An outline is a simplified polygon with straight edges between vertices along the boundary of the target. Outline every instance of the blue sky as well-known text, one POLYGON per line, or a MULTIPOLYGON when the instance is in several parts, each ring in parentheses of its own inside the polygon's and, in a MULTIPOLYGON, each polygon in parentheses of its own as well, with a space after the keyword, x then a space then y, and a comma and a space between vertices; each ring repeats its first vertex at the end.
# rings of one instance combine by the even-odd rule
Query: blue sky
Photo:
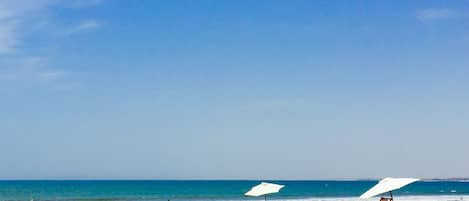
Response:
POLYGON ((434 177, 468 177, 469 163, 467 159, 469 103, 469 1, 237 1, 200 1, 24 0, 18 1, 0 0, 0 159, 0 178, 157 178, 300 179, 363 178, 393 176, 434 177))

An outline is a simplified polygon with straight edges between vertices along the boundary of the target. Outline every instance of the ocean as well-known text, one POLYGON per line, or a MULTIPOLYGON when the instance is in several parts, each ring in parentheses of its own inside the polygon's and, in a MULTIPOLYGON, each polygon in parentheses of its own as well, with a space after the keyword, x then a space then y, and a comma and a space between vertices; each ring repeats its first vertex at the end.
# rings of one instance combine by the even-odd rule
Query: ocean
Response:
MULTIPOLYGON (((113 200, 131 201, 135 200, 162 201, 222 201, 259 200, 264 198, 249 198, 242 195, 253 186, 261 181, 227 181, 219 180, 215 181, 195 180, 186 181, 182 180, 78 180, 68 180, 60 181, 56 180, 32 181, 21 180, 17 181, 5 181, 0 181, 0 201, 27 200, 94 200, 98 201, 113 200)), ((358 181, 267 181, 285 185, 281 192, 268 196, 268 200, 291 201, 350 201, 359 200, 358 196, 378 182, 373 180, 362 180, 358 181)), ((469 201, 469 182, 461 181, 419 181, 395 192, 395 201, 469 201)), ((369 201, 378 201, 380 198, 373 198, 369 201)))

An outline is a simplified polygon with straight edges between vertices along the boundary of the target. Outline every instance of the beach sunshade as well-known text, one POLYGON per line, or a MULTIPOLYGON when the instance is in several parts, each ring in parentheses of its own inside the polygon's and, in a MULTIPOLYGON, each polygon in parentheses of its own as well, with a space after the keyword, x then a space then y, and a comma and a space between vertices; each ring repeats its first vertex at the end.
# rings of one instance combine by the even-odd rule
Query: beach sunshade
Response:
POLYGON ((362 198, 370 198, 374 196, 389 192, 395 190, 399 189, 405 186, 414 182, 418 181, 420 179, 412 178, 385 178, 381 180, 380 179, 379 183, 374 186, 366 192, 359 197, 362 198))
POLYGON ((284 185, 280 185, 271 183, 262 182, 262 183, 253 187, 249 191, 244 194, 247 196, 255 196, 253 197, 261 196, 274 193, 278 193, 280 190, 280 189, 284 187, 284 185))

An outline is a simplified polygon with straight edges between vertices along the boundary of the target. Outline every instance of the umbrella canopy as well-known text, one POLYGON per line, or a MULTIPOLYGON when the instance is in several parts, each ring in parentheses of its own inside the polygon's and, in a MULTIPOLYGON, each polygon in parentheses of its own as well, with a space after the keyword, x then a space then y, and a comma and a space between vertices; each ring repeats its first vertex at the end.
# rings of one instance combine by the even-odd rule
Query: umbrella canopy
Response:
POLYGON ((284 185, 280 185, 271 183, 262 182, 262 183, 253 187, 249 191, 244 194, 247 196, 253 196, 255 197, 270 194, 274 193, 278 193, 280 190, 280 189, 284 187, 284 185))
POLYGON ((414 182, 418 181, 420 179, 412 178, 385 178, 381 180, 381 181, 359 197, 362 198, 368 198, 381 194, 395 190, 399 189, 405 186, 414 182))

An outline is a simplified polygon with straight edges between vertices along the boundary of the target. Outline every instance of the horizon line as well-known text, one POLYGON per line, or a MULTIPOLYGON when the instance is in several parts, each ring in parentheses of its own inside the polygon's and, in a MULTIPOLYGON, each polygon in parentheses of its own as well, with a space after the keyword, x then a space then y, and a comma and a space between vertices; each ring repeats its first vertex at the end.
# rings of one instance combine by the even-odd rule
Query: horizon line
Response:
MULTIPOLYGON (((0 181, 377 181, 383 178, 355 178, 351 179, 347 178, 334 178, 312 179, 259 179, 235 178, 98 178, 100 177, 92 178, 75 178, 72 177, 68 178, 0 178, 0 181)), ((469 177, 459 177, 461 178, 453 177, 448 178, 421 178, 421 181, 468 181, 469 177)))

